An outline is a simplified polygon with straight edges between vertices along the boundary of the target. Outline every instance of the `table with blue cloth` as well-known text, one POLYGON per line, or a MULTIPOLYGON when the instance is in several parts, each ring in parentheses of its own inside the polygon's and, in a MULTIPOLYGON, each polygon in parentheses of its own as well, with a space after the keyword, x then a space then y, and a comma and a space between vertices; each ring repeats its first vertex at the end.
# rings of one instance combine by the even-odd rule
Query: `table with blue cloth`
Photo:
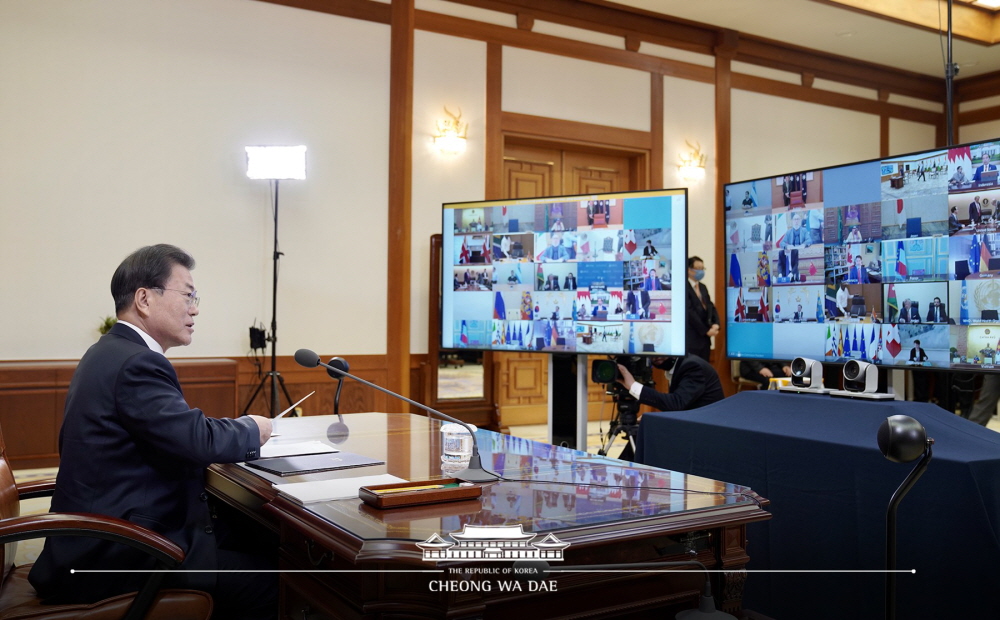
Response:
POLYGON ((1000 617, 1000 600, 993 594, 1000 584, 1000 435, 931 404, 902 401, 867 401, 826 396, 759 391, 743 392, 712 405, 691 411, 644 414, 637 439, 637 462, 748 486, 771 501, 772 521, 748 525, 748 574, 743 606, 777 619, 884 618, 884 573, 847 572, 885 569, 886 509, 893 493, 916 463, 892 463, 883 457, 877 445, 877 429, 888 416, 903 414, 917 419, 935 441, 930 466, 898 507, 897 569, 916 569, 916 574, 899 574, 897 584, 898 618, 1000 617), (846 571, 814 573, 753 573, 754 569, 846 571))

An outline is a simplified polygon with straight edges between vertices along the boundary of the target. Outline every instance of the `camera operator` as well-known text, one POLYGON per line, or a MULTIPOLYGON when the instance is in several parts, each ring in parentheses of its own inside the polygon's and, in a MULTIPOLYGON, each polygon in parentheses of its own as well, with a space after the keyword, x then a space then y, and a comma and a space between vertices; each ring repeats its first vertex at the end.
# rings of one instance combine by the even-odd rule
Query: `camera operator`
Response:
MULTIPOLYGON (((720 401, 725 397, 719 377, 714 368, 705 360, 695 355, 690 355, 683 357, 655 357, 650 361, 654 367, 664 370, 670 380, 669 393, 661 393, 636 381, 630 371, 623 364, 617 364, 621 378, 615 379, 628 390, 640 403, 649 405, 660 411, 675 411, 695 409, 720 401)), ((625 460, 632 460, 634 456, 630 443, 618 458, 625 460)))

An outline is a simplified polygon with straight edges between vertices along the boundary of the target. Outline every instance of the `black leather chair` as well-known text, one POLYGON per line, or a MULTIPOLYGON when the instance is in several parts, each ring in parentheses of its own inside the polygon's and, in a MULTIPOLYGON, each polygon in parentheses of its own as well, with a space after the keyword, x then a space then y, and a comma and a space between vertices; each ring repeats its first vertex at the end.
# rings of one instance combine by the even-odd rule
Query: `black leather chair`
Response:
POLYGON ((32 565, 13 566, 17 541, 58 536, 88 536, 121 543, 142 551, 155 558, 163 569, 175 568, 183 561, 184 553, 177 545, 159 534, 124 520, 96 515, 51 513, 19 517, 21 499, 51 496, 56 486, 52 479, 16 484, 8 461, 2 434, 0 430, 0 550, 2 577, 0 584, 0 620, 209 620, 214 604, 209 593, 192 590, 160 590, 164 573, 153 573, 139 592, 120 595, 90 604, 44 604, 26 578, 32 565))

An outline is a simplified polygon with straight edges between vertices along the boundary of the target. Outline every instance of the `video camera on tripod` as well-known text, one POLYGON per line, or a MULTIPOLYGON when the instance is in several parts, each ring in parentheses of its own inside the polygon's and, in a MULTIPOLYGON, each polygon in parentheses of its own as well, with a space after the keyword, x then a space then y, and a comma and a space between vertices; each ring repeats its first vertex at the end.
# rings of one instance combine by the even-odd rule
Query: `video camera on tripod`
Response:
POLYGON ((617 356, 604 360, 593 360, 591 370, 591 382, 605 384, 607 394, 611 396, 615 406, 610 429, 599 453, 604 456, 615 437, 621 434, 632 444, 638 428, 638 412, 640 404, 618 380, 622 378, 617 364, 624 366, 633 376, 634 380, 645 386, 654 387, 653 372, 649 357, 639 356, 617 356))

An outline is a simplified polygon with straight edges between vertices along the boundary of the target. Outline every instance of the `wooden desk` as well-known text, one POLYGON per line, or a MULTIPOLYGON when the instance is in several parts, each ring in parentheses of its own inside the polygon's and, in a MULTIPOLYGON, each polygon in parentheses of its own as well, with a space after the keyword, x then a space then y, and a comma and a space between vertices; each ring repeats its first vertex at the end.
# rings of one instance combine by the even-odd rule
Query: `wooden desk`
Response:
POLYGON ((498 581, 512 582, 511 577, 450 573, 454 570, 511 568, 512 563, 473 560, 426 562, 416 544, 438 534, 444 538, 468 525, 520 525, 539 540, 549 531, 568 544, 561 565, 683 560, 694 558, 725 573, 713 575, 714 592, 725 610, 739 615, 746 562, 746 524, 771 518, 761 507, 768 502, 744 487, 597 456, 482 430, 476 433, 485 466, 513 480, 486 485, 479 500, 382 511, 371 509, 356 499, 300 506, 276 495, 269 483, 388 473, 410 480, 441 478, 439 421, 407 414, 358 413, 342 417, 318 416, 278 420, 275 441, 286 442, 321 439, 349 451, 385 459, 385 466, 283 478, 257 474, 242 465, 212 465, 208 485, 214 495, 280 534, 280 568, 307 572, 281 573, 282 610, 287 618, 337 618, 481 618, 604 617, 646 617, 654 609, 667 614, 696 606, 704 575, 687 570, 663 573, 554 573, 555 592, 500 592, 498 581), (439 591, 442 581, 471 591, 439 591), (645 486, 632 490, 589 485, 645 486), (442 572, 388 572, 401 570, 442 572))

